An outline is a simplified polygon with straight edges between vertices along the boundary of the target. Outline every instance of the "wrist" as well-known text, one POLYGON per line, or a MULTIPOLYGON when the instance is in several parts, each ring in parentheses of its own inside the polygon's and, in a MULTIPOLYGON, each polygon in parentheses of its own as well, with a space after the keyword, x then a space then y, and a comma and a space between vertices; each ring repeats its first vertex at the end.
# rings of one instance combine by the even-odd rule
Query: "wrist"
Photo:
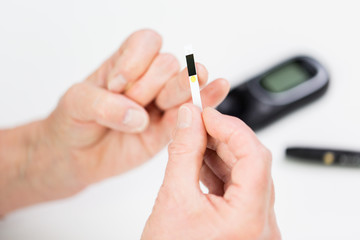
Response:
POLYGON ((27 206, 42 201, 42 197, 35 191, 31 185, 32 176, 27 172, 28 168, 32 163, 32 157, 35 145, 39 140, 42 134, 41 127, 43 121, 38 121, 19 127, 12 129, 0 131, 0 215, 3 215, 21 207, 27 206))

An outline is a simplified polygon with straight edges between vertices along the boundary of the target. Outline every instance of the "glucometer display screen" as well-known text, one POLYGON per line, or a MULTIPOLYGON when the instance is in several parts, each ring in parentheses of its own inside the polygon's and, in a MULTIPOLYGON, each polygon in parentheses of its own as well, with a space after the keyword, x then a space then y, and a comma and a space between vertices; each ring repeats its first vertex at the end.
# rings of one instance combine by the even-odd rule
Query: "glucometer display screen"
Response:
POLYGON ((265 89, 271 92, 282 92, 292 88, 304 82, 309 79, 311 75, 307 69, 300 63, 295 61, 296 62, 291 62, 285 65, 280 67, 264 76, 260 83, 265 89))

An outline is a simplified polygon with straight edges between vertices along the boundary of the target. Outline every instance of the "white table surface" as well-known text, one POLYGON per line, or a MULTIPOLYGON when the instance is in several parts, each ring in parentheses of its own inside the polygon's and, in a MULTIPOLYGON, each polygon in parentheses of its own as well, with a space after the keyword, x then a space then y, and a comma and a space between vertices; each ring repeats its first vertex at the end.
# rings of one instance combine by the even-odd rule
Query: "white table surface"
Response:
MULTIPOLYGON (((163 0, 147 1, 82 1, 64 0, 60 1, 30 0, 0 1, 0 128, 10 127, 47 116, 56 105, 59 98, 69 86, 83 79, 111 54, 130 33, 141 28, 153 28, 162 35, 164 42, 163 51, 174 53, 184 67, 183 46, 191 42, 196 50, 196 59, 208 67, 210 79, 225 77, 234 85, 287 57, 297 54, 309 54, 323 62, 331 72, 331 85, 326 95, 312 104, 299 110, 258 133, 258 137, 273 152, 273 174, 276 190, 276 211, 279 225, 284 239, 360 239, 360 169, 321 166, 289 161, 284 156, 284 147, 295 144, 360 149, 360 69, 360 25, 360 16, 357 1, 315 1, 311 0, 297 1, 167 1, 163 0)), ((166 151, 162 151, 153 159, 137 169, 92 186, 74 197, 17 211, 0 221, 0 239, 138 239, 151 209, 162 180, 167 159, 166 151)))

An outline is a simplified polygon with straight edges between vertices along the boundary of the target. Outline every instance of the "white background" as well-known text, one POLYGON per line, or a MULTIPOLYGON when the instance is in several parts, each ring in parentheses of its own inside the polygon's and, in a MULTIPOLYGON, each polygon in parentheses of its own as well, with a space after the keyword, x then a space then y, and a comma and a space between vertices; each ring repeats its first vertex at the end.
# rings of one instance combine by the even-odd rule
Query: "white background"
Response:
MULTIPOLYGON (((163 36, 164 43, 163 50, 175 54, 184 66, 183 45, 192 43, 196 51, 196 59, 207 66, 211 79, 222 77, 229 79, 233 85, 286 58, 299 53, 312 55, 325 64, 331 73, 331 82, 329 90, 323 98, 257 133, 259 137, 273 153, 273 174, 276 190, 276 211, 279 225, 284 239, 360 239, 360 169, 323 166, 290 161, 283 156, 286 146, 298 144, 305 145, 360 149, 360 104, 359 100, 360 74, 359 64, 360 48, 360 16, 357 1, 316 1, 312 0, 294 1, 167 1, 163 0, 147 1, 93 1, 65 0, 59 1, 33 0, 0 0, 0 128, 14 126, 47 116, 56 105, 59 98, 70 85, 82 80, 106 59, 130 33, 143 27, 155 29, 163 36)), ((90 187, 74 197, 17 211, 0 221, 0 239, 138 239, 151 209, 162 179, 167 159, 166 151, 162 151, 158 156, 137 169, 90 187)))

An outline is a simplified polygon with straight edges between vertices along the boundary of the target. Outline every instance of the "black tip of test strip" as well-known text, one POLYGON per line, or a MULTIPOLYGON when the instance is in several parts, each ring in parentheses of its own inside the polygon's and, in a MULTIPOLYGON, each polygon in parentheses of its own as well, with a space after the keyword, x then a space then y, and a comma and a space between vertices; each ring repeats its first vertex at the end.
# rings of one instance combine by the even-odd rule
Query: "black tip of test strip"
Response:
POLYGON ((186 55, 186 57, 188 72, 189 76, 196 75, 196 70, 195 65, 194 58, 193 54, 189 54, 191 55, 186 55))

